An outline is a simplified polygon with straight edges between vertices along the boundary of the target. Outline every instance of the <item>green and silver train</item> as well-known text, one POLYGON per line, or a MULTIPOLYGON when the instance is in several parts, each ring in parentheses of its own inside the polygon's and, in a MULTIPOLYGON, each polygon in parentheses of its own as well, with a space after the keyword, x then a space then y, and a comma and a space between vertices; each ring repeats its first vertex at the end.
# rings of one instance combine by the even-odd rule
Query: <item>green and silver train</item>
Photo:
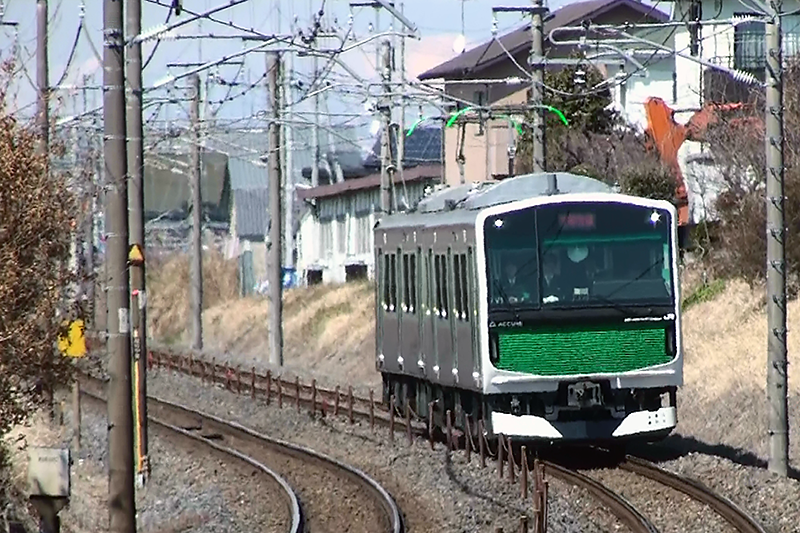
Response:
POLYGON ((517 440, 603 442, 636 439, 656 440, 669 434, 676 425, 676 393, 683 380, 676 210, 670 203, 619 194, 597 179, 566 173, 524 175, 493 183, 446 188, 425 196, 413 210, 383 217, 375 227, 376 279, 376 364, 383 377, 384 401, 393 396, 401 407, 407 402, 419 416, 431 416, 438 427, 445 427, 445 413, 450 410, 454 427, 475 431, 481 419, 488 435, 504 434, 517 440))

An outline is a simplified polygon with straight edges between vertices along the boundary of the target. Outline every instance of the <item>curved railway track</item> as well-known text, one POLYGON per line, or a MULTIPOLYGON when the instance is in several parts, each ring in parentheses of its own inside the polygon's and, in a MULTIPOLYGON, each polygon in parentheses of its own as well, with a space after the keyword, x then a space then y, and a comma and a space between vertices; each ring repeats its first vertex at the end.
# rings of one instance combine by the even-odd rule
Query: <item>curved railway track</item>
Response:
POLYGON ((718 494, 696 481, 665 470, 648 461, 629 455, 619 464, 619 468, 632 472, 672 488, 695 500, 703 503, 724 519, 739 533, 766 533, 765 529, 747 512, 730 500, 718 494))
MULTIPOLYGON (((303 513, 296 493, 284 478, 260 462, 247 455, 229 447, 221 445, 193 432, 151 416, 148 421, 156 426, 213 449, 224 455, 232 457, 259 471, 272 481, 277 487, 282 496, 287 507, 288 529, 289 533, 303 533, 303 513)), ((82 390, 82 395, 96 402, 106 404, 106 398, 88 391, 82 390)))
MULTIPOLYGON (((739 533, 765 533, 764 528, 749 514, 730 500, 693 480, 665 470, 650 462, 628 455, 621 461, 617 460, 613 466, 636 474, 680 492, 692 499, 707 506, 726 521, 739 533)), ((557 460, 544 464, 553 475, 574 486, 578 486, 588 491, 634 532, 657 531, 655 527, 624 498, 596 480, 580 472, 581 468, 571 468, 557 460)), ((408 433, 417 436, 429 437, 425 422, 411 417, 403 417, 400 408, 397 416, 389 418, 391 408, 383 403, 364 398, 354 397, 351 393, 348 408, 348 416, 384 426, 398 426, 397 430, 406 429, 408 433)), ((234 375, 230 368, 211 363, 211 371, 206 374, 205 362, 201 362, 202 374, 193 368, 198 362, 189 357, 171 354, 166 359, 166 367, 194 377, 209 377, 212 382, 223 384, 232 391, 231 377, 225 377, 225 373, 234 375)), ((297 381, 293 383, 277 377, 267 378, 267 388, 275 390, 270 383, 292 395, 287 400, 299 405, 310 406, 316 410, 322 397, 331 395, 332 391, 319 388, 320 400, 307 384, 301 388, 297 381)), ((265 391, 257 386, 255 372, 251 372, 253 391, 263 395, 265 391)), ((242 387, 242 382, 237 370, 237 393, 242 387)), ((338 400, 338 389, 334 397, 338 400)))
MULTIPOLYGON (((307 448, 261 434, 242 425, 178 404, 155 398, 148 397, 148 416, 158 424, 165 423, 204 441, 221 440, 228 444, 226 448, 247 456, 277 472, 299 494, 302 527, 299 531, 310 533, 335 530, 404 533, 403 517, 393 498, 379 483, 363 472, 337 460, 307 448), (187 429, 200 430, 202 437, 195 434, 187 429)), ((98 378, 84 376, 84 380, 99 382, 98 378)))
POLYGON ((604 485, 588 476, 577 471, 559 465, 555 463, 544 461, 545 472, 571 485, 587 490, 595 499, 601 503, 622 523, 633 533, 659 533, 653 524, 624 498, 604 485))

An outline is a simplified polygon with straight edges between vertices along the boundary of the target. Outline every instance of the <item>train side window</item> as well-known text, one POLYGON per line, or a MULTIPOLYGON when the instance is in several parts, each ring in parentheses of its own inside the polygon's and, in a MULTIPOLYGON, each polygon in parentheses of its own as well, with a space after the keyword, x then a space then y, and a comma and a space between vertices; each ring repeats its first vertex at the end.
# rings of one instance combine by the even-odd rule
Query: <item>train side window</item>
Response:
POLYGON ((390 254, 382 254, 383 264, 381 265, 382 291, 382 302, 384 311, 389 311, 390 299, 390 289, 391 285, 390 278, 390 254))
POLYGON ((461 254, 455 254, 453 257, 454 283, 455 311, 456 319, 461 320, 462 318, 463 306, 464 302, 463 301, 462 280, 460 276, 461 268, 460 269, 461 261, 461 254))
POLYGON ((417 254, 409 254, 409 264, 407 284, 408 302, 408 312, 413 313, 417 312, 417 280, 418 276, 417 271, 417 254))
POLYGON ((442 304, 440 310, 440 317, 445 318, 449 316, 450 311, 449 294, 448 280, 447 255, 439 255, 439 259, 441 272, 440 285, 441 289, 440 294, 440 299, 442 304))
POLYGON ((397 312, 398 294, 398 286, 397 288, 398 275, 397 254, 390 254, 391 261, 390 262, 390 312, 397 312))
POLYGON ((440 317, 443 310, 441 274, 441 256, 437 254, 434 257, 434 269, 435 291, 435 313, 440 317))
POLYGON ((402 304, 404 312, 412 312, 411 307, 409 290, 410 286, 410 275, 409 254, 402 254, 403 285, 402 288, 403 295, 402 304))
POLYGON ((467 254, 460 254, 461 259, 460 262, 460 269, 457 276, 461 279, 461 289, 462 293, 461 302, 462 302, 461 315, 461 320, 469 321, 470 312, 469 299, 469 288, 468 263, 467 254))

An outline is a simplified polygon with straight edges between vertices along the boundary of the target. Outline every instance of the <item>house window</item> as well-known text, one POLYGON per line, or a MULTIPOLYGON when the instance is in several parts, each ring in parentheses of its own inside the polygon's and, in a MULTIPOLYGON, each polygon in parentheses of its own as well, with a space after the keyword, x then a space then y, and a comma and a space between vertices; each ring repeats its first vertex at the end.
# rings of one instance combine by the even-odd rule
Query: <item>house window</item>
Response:
MULTIPOLYGON (((750 71, 760 71, 766 68, 766 49, 765 36, 766 30, 764 22, 749 22, 735 25, 734 34, 734 69, 750 71)), ((800 51, 800 16, 796 15, 782 16, 782 44, 784 61, 789 57, 797 55, 800 51)), ((752 17, 758 15, 746 13, 735 13, 734 18, 752 17)))
MULTIPOLYGON (((764 23, 758 22, 747 22, 735 26, 734 33, 734 68, 740 70, 760 70, 765 68, 766 62, 765 33, 765 27, 764 23)), ((747 14, 735 14, 735 17, 741 17, 748 16, 747 14)))
POLYGON ((348 248, 347 235, 347 219, 344 217, 340 217, 336 219, 337 233, 337 253, 342 254, 346 254, 348 248))
POLYGON ((371 228, 369 223, 370 221, 368 214, 355 219, 355 254, 365 254, 370 252, 372 240, 371 228))
POLYGON ((331 256, 333 252, 333 228, 331 219, 326 221, 320 221, 319 258, 326 258, 331 256))

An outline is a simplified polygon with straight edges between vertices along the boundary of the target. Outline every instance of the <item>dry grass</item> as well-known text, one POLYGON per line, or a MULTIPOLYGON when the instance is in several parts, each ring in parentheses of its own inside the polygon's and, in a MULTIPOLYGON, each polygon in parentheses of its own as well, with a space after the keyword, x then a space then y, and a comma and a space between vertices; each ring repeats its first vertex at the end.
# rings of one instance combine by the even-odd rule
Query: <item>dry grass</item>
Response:
MULTIPOLYGON (((179 342, 186 339, 191 326, 190 310, 191 294, 190 289, 191 277, 189 256, 185 254, 177 254, 152 262, 148 267, 147 273, 148 311, 148 327, 151 335, 166 342, 179 342)), ((227 260, 218 252, 212 250, 204 253, 203 262, 203 299, 204 309, 212 308, 236 298, 238 291, 237 264, 235 260, 227 260)))
MULTIPOLYGON (((287 290, 284 296, 284 340, 286 361, 307 370, 324 374, 329 370, 335 371, 336 375, 347 376, 353 382, 373 382, 378 377, 374 365, 374 292, 370 282, 340 284, 287 290)), ((208 310, 204 315, 204 328, 208 347, 213 350, 252 354, 258 359, 267 361, 269 303, 264 298, 249 298, 231 301, 208 310)))
MULTIPOLYGON (((767 323, 765 310, 763 289, 751 289, 743 282, 731 282, 721 295, 710 301, 698 303, 684 314, 683 332, 686 349, 685 374, 687 384, 704 384, 700 389, 707 400, 715 400, 734 388, 744 386, 764 389, 766 380, 767 323)), ((788 307, 788 349, 790 354, 796 354, 800 348, 800 336, 794 333, 800 326, 800 301, 792 301, 788 307)), ((800 393, 800 366, 789 365, 790 390, 800 393)))

